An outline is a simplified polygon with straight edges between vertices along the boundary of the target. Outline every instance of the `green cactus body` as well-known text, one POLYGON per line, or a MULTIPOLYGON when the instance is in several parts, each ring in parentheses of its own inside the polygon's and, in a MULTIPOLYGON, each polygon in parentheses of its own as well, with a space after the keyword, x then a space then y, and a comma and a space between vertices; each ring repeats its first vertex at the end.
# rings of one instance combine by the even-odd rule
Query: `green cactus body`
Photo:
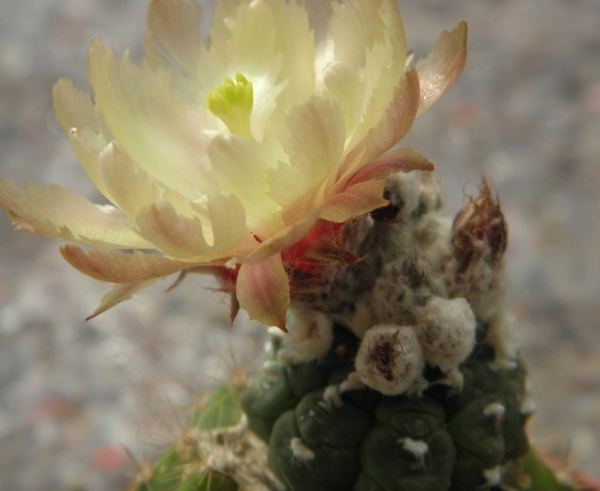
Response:
MULTIPOLYGON (((434 385, 420 397, 415 395, 384 396, 368 388, 342 393, 342 405, 336 406, 324 397, 325 388, 340 380, 340 367, 348 373, 359 342, 347 329, 337 325, 334 331, 334 341, 328 354, 318 360, 295 366, 277 365, 278 379, 271 384, 264 383, 265 373, 259 374, 241 399, 251 428, 269 444, 269 464, 280 481, 295 491, 368 491, 372 490, 401 491, 492 490, 498 483, 487 483, 486 476, 508 461, 526 455, 528 448, 523 427, 526 420, 517 403, 525 398, 524 369, 521 364, 510 370, 493 371, 487 367, 490 350, 474 350, 480 353, 464 364, 465 384, 458 394, 445 387, 434 385), (305 385, 305 390, 293 389, 290 374, 301 373, 314 383, 305 385), (269 421, 270 431, 266 431, 263 421, 269 421), (322 386, 313 391, 318 380, 322 386), (328 370, 331 375, 327 378, 323 374, 328 370)), ((265 370, 271 373, 271 364, 265 370)))

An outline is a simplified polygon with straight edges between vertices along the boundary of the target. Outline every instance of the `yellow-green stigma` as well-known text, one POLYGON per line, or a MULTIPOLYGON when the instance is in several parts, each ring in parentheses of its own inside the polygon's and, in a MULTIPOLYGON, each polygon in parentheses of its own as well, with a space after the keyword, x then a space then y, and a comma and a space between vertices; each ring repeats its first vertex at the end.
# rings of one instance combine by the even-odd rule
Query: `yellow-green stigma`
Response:
POLYGON ((235 77, 235 81, 230 78, 226 78, 223 84, 217 85, 215 89, 208 92, 206 99, 208 109, 226 125, 231 133, 247 138, 251 137, 250 121, 253 105, 253 87, 251 82, 247 80, 245 76, 238 72, 235 77))

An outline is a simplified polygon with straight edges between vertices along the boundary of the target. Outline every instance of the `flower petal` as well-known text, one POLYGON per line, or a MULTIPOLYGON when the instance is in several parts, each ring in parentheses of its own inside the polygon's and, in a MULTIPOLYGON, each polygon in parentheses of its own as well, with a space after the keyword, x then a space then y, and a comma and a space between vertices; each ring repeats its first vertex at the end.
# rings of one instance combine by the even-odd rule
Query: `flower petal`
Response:
POLYGON ((71 80, 67 78, 62 78, 54 85, 52 94, 53 100, 53 106, 56 118, 64 133, 68 136, 71 128, 77 128, 79 129, 88 128, 97 134, 102 135, 108 140, 112 139, 110 131, 104 122, 99 112, 95 106, 89 94, 76 88, 71 80))
POLYGON ((291 165, 302 173, 309 182, 320 184, 325 177, 329 175, 334 167, 336 167, 343 153, 345 141, 345 131, 344 116, 340 106, 330 98, 325 96, 312 96, 304 103, 291 109, 287 119, 290 135, 290 157, 291 165))
POLYGON ((253 264, 243 264, 240 268, 237 279, 236 290, 236 295, 241 307, 246 310, 251 318, 270 326, 276 326, 285 331, 285 324, 286 312, 290 302, 289 280, 280 255, 276 254, 259 263, 253 264))
POLYGON ((402 20, 395 0, 374 0, 367 2, 359 0, 347 0, 342 6, 334 4, 334 14, 331 25, 335 48, 335 59, 343 62, 361 73, 363 81, 363 98, 360 109, 361 119, 356 128, 347 128, 352 137, 348 143, 348 148, 354 147, 380 119, 393 98, 394 91, 405 70, 406 50, 406 40, 402 20))
POLYGON ((281 161, 278 167, 268 171, 269 194, 284 210, 283 218, 286 223, 292 223, 300 219, 322 204, 322 197, 318 195, 327 179, 334 179, 337 174, 338 165, 343 153, 345 136, 344 123, 344 116, 339 105, 326 96, 312 96, 304 103, 291 109, 288 118, 290 148, 286 151, 290 154, 290 164, 281 161))
POLYGON ((148 287, 160 279, 159 277, 151 280, 136 283, 118 284, 113 286, 113 288, 102 297, 100 304, 91 315, 86 318, 86 321, 91 319, 108 310, 119 303, 126 300, 139 291, 148 287))
POLYGON ((394 97, 381 118, 369 131, 362 143, 365 145, 366 151, 358 162, 359 167, 379 156, 395 145, 404 137, 411 127, 416 117, 419 101, 419 80, 415 69, 411 67, 401 79, 394 91, 394 97))
POLYGON ((396 172, 409 172, 413 170, 428 171, 433 171, 434 167, 428 160, 410 148, 400 148, 382 156, 380 159, 369 164, 353 176, 343 188, 339 187, 333 190, 325 205, 321 218, 338 223, 346 221, 352 218, 371 211, 387 203, 382 197, 382 192, 386 177, 396 172))
POLYGON ((311 212, 300 220, 280 231, 256 247, 251 253, 235 258, 235 262, 243 264, 253 264, 265 260, 269 257, 280 252, 284 249, 291 246, 302 239, 310 230, 317 221, 322 209, 318 209, 311 212))
POLYGON ((264 0, 257 0, 250 2, 240 3, 229 23, 231 27, 231 37, 229 41, 228 61, 230 66, 243 73, 250 79, 255 76, 261 76, 269 72, 275 60, 275 32, 276 28, 272 11, 264 0))
POLYGON ((160 199, 155 202, 141 209, 135 221, 141 235, 154 244, 156 248, 165 254, 182 261, 193 262, 210 261, 214 252, 212 248, 205 239, 203 225, 198 217, 188 218, 179 215, 170 202, 164 199, 160 199))
POLYGON ((418 114, 423 113, 451 88, 460 76, 466 63, 467 25, 463 20, 452 32, 444 31, 427 57, 419 61, 416 65, 421 85, 421 94, 418 114))
POLYGON ((127 249, 132 248, 149 249, 154 248, 151 244, 137 235, 132 229, 132 224, 121 211, 109 206, 98 207, 73 191, 53 185, 47 187, 29 184, 23 192, 12 181, 0 180, 0 204, 7 208, 12 221, 19 227, 35 234, 45 237, 65 240, 84 245, 114 249, 127 249))
POLYGON ((112 138, 111 133, 93 103, 90 96, 86 92, 78 90, 69 79, 62 78, 55 85, 53 89, 53 104, 55 115, 60 126, 70 142, 78 160, 94 184, 105 197, 110 198, 99 175, 98 168, 98 156, 112 138))
MULTIPOLYGON (((340 61, 352 67, 357 68, 364 66, 366 62, 366 54, 377 43, 384 43, 384 20, 379 13, 382 6, 382 0, 372 0, 367 2, 363 0, 347 0, 332 3, 333 14, 330 21, 330 30, 334 45, 334 52, 335 60, 340 61)), ((402 25, 398 26, 402 31, 402 25)))
POLYGON ((148 30, 144 44, 144 54, 153 64, 174 67, 186 75, 190 75, 195 72, 202 46, 200 35, 200 29, 202 21, 202 8, 197 2, 180 0, 153 0, 150 5, 148 13, 148 30))
POLYGON ((337 61, 333 61, 328 64, 324 70, 324 83, 330 95, 342 109, 344 114, 346 133, 348 135, 352 135, 355 129, 361 121, 365 107, 365 92, 364 87, 365 83, 363 74, 347 64, 337 61))
POLYGON ((107 190, 112 197, 112 201, 134 222, 141 208, 148 206, 157 200, 163 198, 168 200, 178 213, 190 217, 195 215, 192 202, 178 193, 165 187, 152 178, 146 171, 134 163, 114 140, 102 151, 98 159, 100 175, 107 190))
POLYGON ((246 212, 248 226, 253 234, 261 238, 268 237, 285 226, 281 219, 280 208, 268 195, 267 170, 276 166, 280 158, 285 158, 279 143, 271 138, 266 138, 261 142, 246 139, 232 135, 219 135, 213 139, 208 149, 208 153, 212 161, 215 178, 224 194, 233 194, 240 200, 246 212))
POLYGON ((411 67, 401 79, 394 93, 394 98, 382 117, 366 136, 348 155, 344 163, 339 177, 328 194, 340 192, 347 186, 348 182, 360 169, 396 144, 409 130, 416 116, 419 100, 419 82, 415 69, 411 67))
POLYGON ((99 40, 95 40, 90 49, 90 83, 95 93, 96 104, 122 149, 154 178, 192 200, 203 194, 216 191, 209 170, 210 165, 204 148, 209 138, 201 131, 211 126, 199 111, 186 107, 171 94, 171 73, 163 69, 155 69, 145 62, 138 66, 134 65, 127 55, 120 61, 112 50, 105 49, 99 40))
POLYGON ((315 92, 315 45, 314 34, 309 23, 307 10, 300 2, 280 0, 266 0, 273 14, 276 28, 275 35, 275 47, 280 56, 282 65, 279 71, 278 81, 286 80, 286 88, 278 99, 282 114, 288 108, 302 101, 315 92))
POLYGON ((114 251, 103 251, 97 250, 85 251, 77 246, 65 245, 60 248, 60 253, 69 264, 86 275, 101 281, 124 284, 144 282, 149 280, 163 277, 190 267, 190 264, 172 260, 160 255, 149 255, 135 250, 132 255, 114 251))
POLYGON ((326 202, 321 215, 322 219, 338 223, 342 223, 386 205, 389 202, 383 198, 383 191, 385 184, 385 179, 380 179, 357 183, 348 187, 341 193, 334 195, 326 202))
POLYGON ((352 177, 348 183, 348 187, 361 182, 384 178, 391 174, 399 172, 409 172, 414 170, 425 171, 434 171, 434 165, 414 150, 408 147, 404 147, 391 151, 365 167, 352 177))
POLYGON ((143 235, 164 253, 183 260, 199 260, 247 252, 256 246, 256 242, 246 227, 245 210, 235 195, 227 197, 220 194, 204 197, 200 203, 193 203, 174 191, 163 187, 141 169, 113 141, 100 156, 101 175, 116 204, 136 223, 143 235), (191 249, 185 250, 184 244, 189 244, 191 249))
POLYGON ((213 241, 213 249, 227 255, 247 254, 256 247, 256 240, 249 230, 246 224, 246 216, 244 208, 236 195, 224 196, 219 194, 210 196, 207 201, 207 206, 212 229, 213 241))

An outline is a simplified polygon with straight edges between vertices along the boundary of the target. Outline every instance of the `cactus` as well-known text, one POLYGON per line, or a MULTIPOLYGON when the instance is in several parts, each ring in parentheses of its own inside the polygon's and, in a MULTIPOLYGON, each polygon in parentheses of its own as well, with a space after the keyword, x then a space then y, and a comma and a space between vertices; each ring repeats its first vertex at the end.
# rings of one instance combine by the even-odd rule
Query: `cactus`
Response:
POLYGON ((190 413, 187 424, 181 431, 175 442, 164 450, 152 465, 141 466, 137 476, 126 491, 239 491, 247 490, 266 491, 282 491, 280 486, 267 468, 266 459, 266 446, 246 429, 246 425, 240 423, 242 417, 241 400, 241 390, 238 385, 228 384, 221 387, 190 413))
POLYGON ((527 395, 527 371, 519 352, 513 320, 507 310, 503 257, 507 241, 507 229, 501 209, 487 181, 451 223, 443 217, 439 187, 429 174, 389 177, 385 193, 391 204, 341 229, 335 239, 356 247, 349 252, 363 259, 348 266, 333 266, 328 263, 304 263, 305 271, 290 271, 295 288, 286 323, 287 333, 271 327, 263 368, 243 391, 226 385, 192 416, 178 443, 166 450, 142 485, 136 484, 138 491, 168 490, 387 491, 572 491, 530 449, 525 426, 536 407, 527 395), (236 425, 243 408, 242 424, 236 425))
POLYGON ((507 244, 507 227, 498 202, 487 182, 483 181, 478 197, 472 198, 451 224, 443 218, 439 187, 430 174, 389 177, 386 192, 391 205, 376 211, 358 228, 363 233, 355 253, 364 260, 336 271, 321 272, 319 281, 299 285, 287 322, 288 333, 272 330, 265 366, 241 398, 250 429, 269 445, 268 462, 276 477, 292 491, 463 491, 517 489, 524 476, 530 449, 525 426, 535 407, 527 395, 527 371, 519 355, 513 320, 507 310, 503 255, 507 244), (324 353, 323 340, 330 340, 324 353))

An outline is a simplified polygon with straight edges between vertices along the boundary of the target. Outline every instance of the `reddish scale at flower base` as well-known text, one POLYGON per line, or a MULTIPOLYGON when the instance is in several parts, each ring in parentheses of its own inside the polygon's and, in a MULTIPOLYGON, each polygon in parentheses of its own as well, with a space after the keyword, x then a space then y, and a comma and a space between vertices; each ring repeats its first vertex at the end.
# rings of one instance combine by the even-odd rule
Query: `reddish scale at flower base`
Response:
POLYGON ((322 276, 324 267, 334 265, 355 263, 360 259, 339 243, 339 237, 346 224, 342 223, 335 223, 320 219, 302 239, 291 247, 282 251, 282 261, 293 269, 288 273, 291 278, 291 288, 294 289, 294 279, 301 281, 313 279, 317 279, 322 276))

